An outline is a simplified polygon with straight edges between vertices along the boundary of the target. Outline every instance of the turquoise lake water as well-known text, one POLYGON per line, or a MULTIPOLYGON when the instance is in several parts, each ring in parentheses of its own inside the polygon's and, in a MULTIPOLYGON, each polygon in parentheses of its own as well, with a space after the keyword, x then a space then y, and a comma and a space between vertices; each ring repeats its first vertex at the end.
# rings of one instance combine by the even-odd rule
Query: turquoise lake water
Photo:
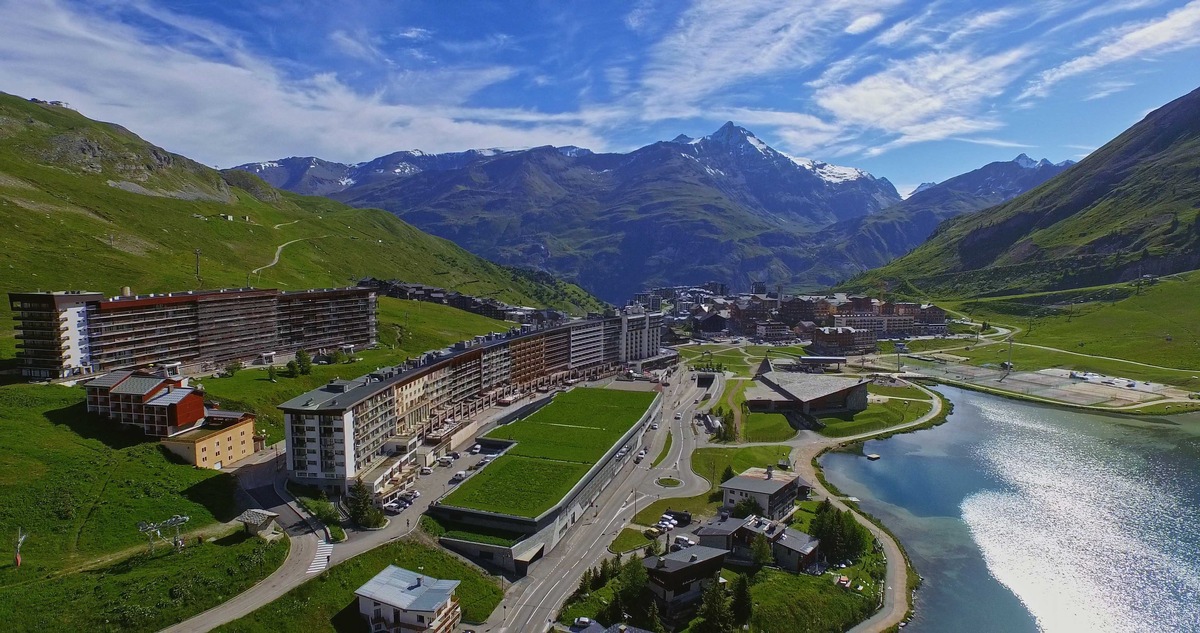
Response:
POLYGON ((822 457, 826 478, 845 494, 859 498, 863 509, 881 519, 901 540, 925 581, 916 594, 916 615, 906 630, 920 632, 1020 633, 1032 631, 1200 632, 1200 415, 1137 419, 1083 413, 1041 406, 953 388, 938 387, 956 406, 947 423, 934 428, 867 443, 863 452, 881 454, 879 462, 841 452, 822 457))

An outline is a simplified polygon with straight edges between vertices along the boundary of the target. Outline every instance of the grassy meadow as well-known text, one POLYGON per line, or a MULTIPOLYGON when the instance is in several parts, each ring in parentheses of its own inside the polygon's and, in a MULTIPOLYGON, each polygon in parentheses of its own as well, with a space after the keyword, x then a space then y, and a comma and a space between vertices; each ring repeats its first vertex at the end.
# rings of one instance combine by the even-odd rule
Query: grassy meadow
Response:
POLYGON ((444 551, 411 539, 389 543, 336 565, 247 616, 215 629, 221 633, 262 633, 282 631, 303 631, 307 633, 364 631, 368 628, 360 616, 354 591, 390 564, 441 579, 454 579, 462 582, 454 593, 460 602, 465 622, 483 622, 499 603, 504 593, 496 581, 444 551))

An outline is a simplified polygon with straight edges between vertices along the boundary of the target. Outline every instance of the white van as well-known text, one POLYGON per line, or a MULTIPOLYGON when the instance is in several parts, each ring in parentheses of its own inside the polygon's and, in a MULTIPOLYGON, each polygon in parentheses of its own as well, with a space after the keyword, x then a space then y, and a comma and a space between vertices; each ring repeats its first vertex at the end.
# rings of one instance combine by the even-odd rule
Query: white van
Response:
POLYGON ((457 483, 462 481, 467 478, 467 471, 457 471, 452 477, 450 481, 452 483, 457 483))
POLYGON ((438 458, 438 464, 441 466, 449 466, 453 464, 453 458, 447 455, 448 456, 442 456, 438 458))

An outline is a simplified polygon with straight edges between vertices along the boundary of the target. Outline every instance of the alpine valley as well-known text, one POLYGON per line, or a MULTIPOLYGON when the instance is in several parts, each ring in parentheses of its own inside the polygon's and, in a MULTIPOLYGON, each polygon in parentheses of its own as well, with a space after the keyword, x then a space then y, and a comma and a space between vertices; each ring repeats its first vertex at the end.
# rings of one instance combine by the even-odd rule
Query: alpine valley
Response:
POLYGON ((306 157, 242 165, 234 168, 254 173, 274 186, 300 193, 328 196, 354 206, 384 208, 423 230, 448 239, 497 263, 539 268, 571 280, 604 299, 616 302, 647 286, 721 281, 744 288, 752 279, 794 288, 824 287, 896 258, 922 243, 943 219, 1003 202, 1051 178, 1071 164, 1031 160, 1023 154, 1013 161, 994 163, 923 189, 903 202, 892 183, 859 169, 789 156, 768 146, 753 133, 731 122, 699 140, 682 136, 625 153, 597 153, 577 147, 542 147, 513 151, 489 149, 434 155, 405 150, 353 165, 306 157))

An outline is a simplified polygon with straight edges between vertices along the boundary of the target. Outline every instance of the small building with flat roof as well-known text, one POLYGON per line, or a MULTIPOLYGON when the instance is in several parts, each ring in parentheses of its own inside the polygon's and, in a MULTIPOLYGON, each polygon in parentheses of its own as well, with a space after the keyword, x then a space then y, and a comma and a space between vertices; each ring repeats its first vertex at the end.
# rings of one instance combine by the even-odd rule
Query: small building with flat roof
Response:
POLYGON ((407 633, 413 632, 448 633, 454 630, 461 620, 461 610, 458 599, 454 593, 461 581, 438 579, 392 565, 390 565, 354 592, 358 599, 359 612, 368 623, 370 632, 407 633))
POLYGON ((250 413, 206 408, 203 426, 170 437, 162 438, 161 443, 164 448, 198 468, 223 469, 255 453, 254 424, 256 417, 250 413))

